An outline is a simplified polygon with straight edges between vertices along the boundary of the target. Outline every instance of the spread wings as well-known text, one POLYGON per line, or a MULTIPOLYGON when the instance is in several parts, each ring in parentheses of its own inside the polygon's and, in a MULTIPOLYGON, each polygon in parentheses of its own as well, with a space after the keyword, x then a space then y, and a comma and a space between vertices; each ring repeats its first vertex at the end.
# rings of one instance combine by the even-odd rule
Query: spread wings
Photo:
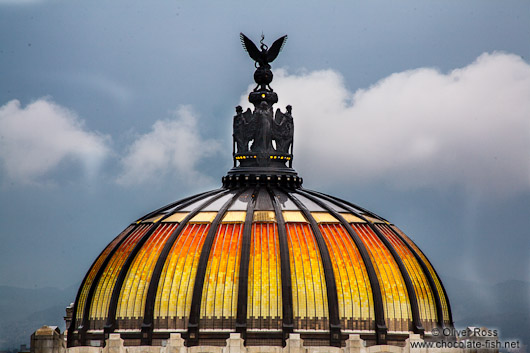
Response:
POLYGON ((276 40, 266 52, 266 58, 263 57, 263 54, 249 38, 242 33, 240 33, 240 37, 243 47, 248 53, 251 58, 255 61, 263 64, 271 62, 275 60, 285 44, 287 40, 287 35, 285 35, 276 40))
POLYGON ((287 35, 284 35, 278 39, 273 43, 268 51, 267 56, 267 60, 269 63, 275 60, 278 55, 281 51, 287 40, 287 35))
POLYGON ((246 36, 242 33, 240 33, 240 37, 243 47, 248 53, 253 60, 257 62, 261 62, 262 61, 261 52, 251 40, 246 36))

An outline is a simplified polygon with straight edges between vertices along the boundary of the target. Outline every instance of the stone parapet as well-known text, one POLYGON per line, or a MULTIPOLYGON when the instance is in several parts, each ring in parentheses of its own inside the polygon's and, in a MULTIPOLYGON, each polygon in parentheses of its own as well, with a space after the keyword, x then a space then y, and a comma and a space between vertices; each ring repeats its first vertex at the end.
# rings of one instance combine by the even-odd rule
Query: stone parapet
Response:
POLYGON ((377 345, 366 347, 365 341, 357 334, 352 334, 345 342, 345 346, 341 348, 328 346, 305 346, 300 334, 291 333, 286 341, 286 347, 272 346, 245 346, 244 341, 239 333, 231 333, 224 347, 216 346, 198 346, 186 347, 184 339, 177 333, 171 333, 169 339, 163 342, 163 346, 125 346, 120 334, 110 334, 103 347, 91 346, 83 346, 66 348, 64 336, 56 327, 43 326, 32 335, 31 353, 496 353, 496 350, 483 351, 457 348, 427 348, 429 341, 426 346, 422 346, 425 342, 420 335, 411 333, 405 342, 405 347, 390 345, 377 345))

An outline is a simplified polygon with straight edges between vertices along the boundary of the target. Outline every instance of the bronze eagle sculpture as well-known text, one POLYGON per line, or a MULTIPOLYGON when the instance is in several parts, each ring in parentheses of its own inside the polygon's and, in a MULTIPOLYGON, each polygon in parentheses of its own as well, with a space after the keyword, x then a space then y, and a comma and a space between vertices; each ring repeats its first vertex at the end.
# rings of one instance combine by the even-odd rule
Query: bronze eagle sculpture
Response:
POLYGON ((272 44, 270 48, 265 44, 263 43, 264 37, 262 34, 260 49, 246 36, 242 33, 240 33, 240 36, 243 47, 248 53, 251 58, 261 67, 265 67, 270 68, 269 62, 270 63, 275 60, 282 49, 287 40, 287 34, 279 38, 272 44))

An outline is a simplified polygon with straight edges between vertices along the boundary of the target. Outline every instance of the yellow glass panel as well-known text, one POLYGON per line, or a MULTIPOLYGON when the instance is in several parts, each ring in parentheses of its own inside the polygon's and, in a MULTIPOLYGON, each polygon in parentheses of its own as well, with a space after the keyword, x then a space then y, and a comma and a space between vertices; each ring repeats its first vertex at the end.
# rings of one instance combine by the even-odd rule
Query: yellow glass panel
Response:
POLYGON ((339 311, 342 327, 343 329, 354 330, 362 330, 371 329, 371 324, 374 317, 372 299, 372 293, 370 283, 364 263, 356 246, 348 233, 341 225, 333 224, 324 224, 319 227, 327 245, 332 263, 335 277, 339 302, 339 311))
POLYGON ((271 211, 255 211, 253 215, 253 222, 276 222, 276 219, 275 212, 271 211))
MULTIPOLYGON (((429 285, 427 279, 420 266, 413 254, 393 232, 388 225, 379 224, 378 228, 392 245, 401 259, 411 279, 418 304, 419 311, 421 320, 424 325, 428 324, 430 326, 436 321, 436 311, 434 299, 429 285)), ((429 331, 430 331, 430 327, 426 327, 429 331)))
POLYGON ((282 212, 285 223, 292 222, 302 222, 307 223, 307 221, 303 215, 302 212, 298 211, 284 211, 282 212))
POLYGON ((177 224, 163 224, 158 227, 156 231, 152 234, 139 251, 129 269, 127 274, 118 300, 117 313, 117 318, 139 318, 143 316, 145 307, 145 301, 153 269, 165 243, 177 226, 177 224))
POLYGON ((326 212, 311 212, 311 214, 318 224, 319 223, 339 223, 339 221, 334 217, 330 214, 326 212))
POLYGON ((217 212, 200 212, 192 218, 189 223, 210 223, 213 221, 217 214, 217 212))
POLYGON ((398 228, 396 226, 392 226, 393 229, 400 234, 407 243, 413 248, 423 261, 427 267, 435 283, 441 302, 443 314, 443 321, 448 324, 450 324, 449 312, 448 309, 447 300, 440 281, 434 269, 429 261, 423 253, 411 239, 398 228))
POLYGON ((176 212, 162 221, 163 222, 174 222, 179 223, 190 213, 186 212, 176 212))
POLYGON ((78 321, 76 325, 77 326, 81 324, 80 320, 83 318, 84 310, 89 290, 97 273, 105 260, 109 254, 114 248, 123 238, 123 237, 129 233, 133 226, 129 226, 116 237, 104 250, 99 256, 94 264, 91 268, 87 277, 83 284, 83 288, 81 292, 77 306, 77 311, 76 318, 78 321))
POLYGON ((369 216, 367 215, 363 215, 363 217, 367 219, 369 221, 373 223, 385 223, 385 222, 381 220, 374 217, 369 216))
POLYGON ((163 214, 159 214, 144 220, 143 219, 142 223, 155 223, 159 220, 165 215, 163 214))
POLYGON ((230 211, 226 212, 222 220, 222 223, 242 223, 245 221, 246 213, 245 211, 230 211))
POLYGON ((175 325, 177 329, 185 329, 185 321, 189 314, 197 266, 204 241, 210 226, 209 224, 188 224, 179 235, 172 247, 165 262, 158 285, 157 294, 155 300, 155 318, 167 318, 177 321, 175 325))
POLYGON ((340 213, 343 218, 349 223, 364 223, 366 222, 362 219, 350 213, 340 213))
POLYGON ((268 222, 261 223, 253 223, 252 230, 248 282, 247 315, 249 328, 254 329, 281 329, 281 283, 280 266, 279 243, 276 224, 268 222))
POLYGON ((410 305, 407 290, 401 273, 390 252, 367 224, 351 224, 363 242, 369 254, 377 275, 382 293, 385 316, 389 330, 398 331, 407 331, 409 322, 411 318, 410 305))
POLYGON ((243 227, 242 223, 233 223, 231 224, 221 224, 216 233, 210 254, 205 276, 201 305, 201 328, 211 329, 215 328, 230 329, 235 329, 235 318, 237 311, 237 305, 233 305, 232 295, 237 297, 237 289, 239 274, 239 267, 240 249, 243 227))
POLYGON ((293 292, 293 312, 295 324, 295 329, 305 328, 319 330, 328 330, 328 308, 324 274, 319 251, 313 234, 308 223, 297 223, 287 223, 286 228, 288 236, 289 251, 293 292))
POLYGON ((91 319, 106 319, 110 300, 118 276, 122 267, 130 253, 138 242, 151 227, 151 225, 146 224, 139 227, 130 235, 124 241, 116 251, 105 269, 98 283, 91 305, 89 314, 91 319))

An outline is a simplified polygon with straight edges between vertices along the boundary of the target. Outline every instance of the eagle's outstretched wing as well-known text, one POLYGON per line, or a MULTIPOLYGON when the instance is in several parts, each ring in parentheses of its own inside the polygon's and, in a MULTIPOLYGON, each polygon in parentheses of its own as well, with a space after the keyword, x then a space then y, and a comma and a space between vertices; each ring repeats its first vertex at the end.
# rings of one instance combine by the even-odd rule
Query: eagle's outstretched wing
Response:
POLYGON ((275 41, 271 46, 268 51, 267 56, 267 60, 269 63, 275 60, 285 44, 287 40, 287 35, 284 35, 275 41))
POLYGON ((249 55, 253 60, 257 62, 261 62, 262 60, 261 56, 261 52, 251 40, 246 36, 242 33, 240 33, 240 37, 243 48, 247 51, 249 55))

